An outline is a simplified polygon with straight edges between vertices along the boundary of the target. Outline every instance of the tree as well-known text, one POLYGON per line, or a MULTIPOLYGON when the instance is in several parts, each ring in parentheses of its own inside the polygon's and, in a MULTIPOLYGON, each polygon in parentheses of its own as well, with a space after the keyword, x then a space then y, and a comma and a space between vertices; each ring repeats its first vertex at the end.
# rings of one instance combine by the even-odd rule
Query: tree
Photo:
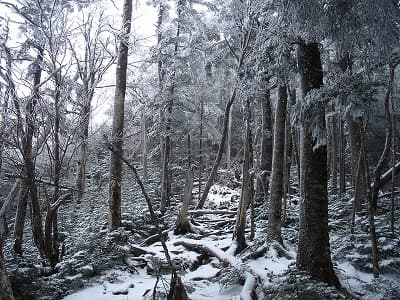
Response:
POLYGON ((115 61, 115 57, 107 46, 110 42, 106 29, 107 21, 102 10, 98 12, 94 11, 95 7, 90 7, 90 11, 82 11, 82 24, 78 29, 78 37, 69 41, 70 49, 76 62, 77 70, 77 75, 81 82, 77 88, 78 100, 78 106, 80 118, 80 132, 79 137, 80 151, 78 161, 78 170, 76 180, 76 195, 78 203, 82 200, 85 190, 88 153, 89 123, 92 110, 92 103, 95 93, 95 89, 107 71, 115 61), (76 51, 79 43, 84 43, 84 50, 82 54, 76 51))
POLYGON ((274 131, 273 155, 272 162, 271 189, 269 206, 268 227, 268 240, 272 241, 276 241, 282 245, 281 228, 281 222, 282 214, 281 210, 282 206, 282 199, 284 191, 283 192, 284 180, 284 172, 285 168, 284 164, 285 148, 286 115, 287 101, 287 85, 281 85, 278 89, 278 97, 275 114, 274 131))
POLYGON ((118 53, 118 57, 116 69, 116 84, 114 102, 113 122, 112 131, 112 141, 111 141, 114 152, 111 153, 110 164, 109 195, 109 208, 108 227, 109 231, 116 230, 121 224, 121 191, 122 169, 122 162, 120 157, 123 152, 123 132, 124 110, 124 106, 126 90, 127 71, 129 42, 129 35, 131 28, 132 6, 132 0, 125 0, 123 8, 122 26, 123 30, 120 36, 120 43, 118 53))
POLYGON ((4 261, 2 251, 2 240, 0 236, 0 299, 3 300, 13 300, 14 298, 10 283, 5 269, 4 261))
MULTIPOLYGON (((305 124, 301 124, 300 136, 301 140, 300 147, 301 183, 301 195, 299 241, 296 263, 299 268, 307 270, 313 277, 332 285, 339 287, 340 283, 334 272, 330 252, 328 228, 328 205, 327 182, 327 151, 325 142, 317 139, 312 135, 310 127, 305 124)), ((307 43, 301 40, 297 47, 297 58, 301 92, 304 102, 307 95, 312 89, 317 89, 321 87, 323 83, 323 78, 322 67, 319 48, 317 42, 307 43)), ((317 103, 315 103, 317 115, 313 117, 317 119, 323 131, 325 127, 325 114, 324 107, 317 103)))

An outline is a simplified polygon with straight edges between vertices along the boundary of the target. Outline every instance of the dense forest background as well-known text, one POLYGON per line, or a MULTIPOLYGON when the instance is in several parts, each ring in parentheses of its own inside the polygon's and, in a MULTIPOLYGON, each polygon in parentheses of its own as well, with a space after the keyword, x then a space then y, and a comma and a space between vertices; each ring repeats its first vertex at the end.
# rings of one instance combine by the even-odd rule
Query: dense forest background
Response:
POLYGON ((0 2, 0 216, 0 299, 400 299, 399 189, 400 183, 399 81, 400 47, 400 3, 394 0, 292 0, 272 1, 250 0, 153 0, 149 1, 11 0, 0 2))

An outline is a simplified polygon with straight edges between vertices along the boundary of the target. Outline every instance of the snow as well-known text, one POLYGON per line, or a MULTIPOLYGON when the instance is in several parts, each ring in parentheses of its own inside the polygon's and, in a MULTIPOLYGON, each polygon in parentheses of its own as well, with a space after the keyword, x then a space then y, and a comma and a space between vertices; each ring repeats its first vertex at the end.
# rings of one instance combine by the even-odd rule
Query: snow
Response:
POLYGON ((211 188, 209 193, 208 196, 207 201, 208 201, 216 205, 220 205, 224 203, 229 203, 232 201, 232 197, 235 196, 240 197, 240 192, 236 190, 233 190, 225 186, 217 185, 219 184, 214 184, 211 188))
POLYGON ((243 300, 252 300, 252 292, 256 284, 256 281, 254 276, 249 272, 245 272, 245 283, 242 290, 240 294, 240 298, 243 300))
POLYGON ((146 274, 145 270, 141 270, 136 274, 130 274, 132 273, 116 270, 108 272, 99 279, 99 283, 95 284, 92 286, 77 292, 64 298, 64 300, 79 300, 83 299, 88 300, 112 300, 117 299, 132 300, 139 299, 147 290, 152 290, 156 281, 156 278, 146 274))

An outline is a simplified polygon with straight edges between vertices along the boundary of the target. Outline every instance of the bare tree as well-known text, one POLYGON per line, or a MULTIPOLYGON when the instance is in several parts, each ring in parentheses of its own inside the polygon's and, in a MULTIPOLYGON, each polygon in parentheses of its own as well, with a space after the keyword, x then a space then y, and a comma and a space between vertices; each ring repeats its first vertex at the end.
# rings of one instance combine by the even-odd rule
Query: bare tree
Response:
POLYGON ((92 109, 92 103, 96 88, 106 72, 115 61, 115 55, 109 50, 107 45, 111 42, 106 29, 107 23, 103 9, 99 12, 94 11, 92 6, 88 12, 82 11, 82 26, 79 27, 79 36, 74 40, 69 40, 70 49, 74 57, 77 69, 77 75, 81 82, 78 88, 79 101, 78 103, 80 118, 80 131, 79 138, 80 150, 78 162, 78 169, 76 179, 76 198, 79 203, 82 199, 85 191, 87 164, 89 129, 89 122, 92 109), (81 49, 79 44, 83 41, 84 45, 84 50, 82 54, 77 49, 81 49))

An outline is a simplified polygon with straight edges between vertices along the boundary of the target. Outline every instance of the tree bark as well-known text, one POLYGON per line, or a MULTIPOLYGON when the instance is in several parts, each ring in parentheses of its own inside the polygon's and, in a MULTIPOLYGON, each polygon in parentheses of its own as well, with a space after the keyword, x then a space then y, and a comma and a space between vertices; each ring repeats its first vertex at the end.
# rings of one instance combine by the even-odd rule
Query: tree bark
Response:
POLYGON ((285 135, 286 127, 285 129, 287 106, 287 86, 280 86, 278 90, 278 99, 276 109, 274 127, 274 139, 272 165, 271 186, 270 202, 269 205, 268 227, 267 238, 271 241, 276 241, 280 244, 282 244, 281 228, 282 206, 284 168, 285 144, 285 135))
POLYGON ((24 162, 25 186, 27 188, 29 197, 31 201, 31 207, 32 213, 31 222, 34 242, 39 251, 41 257, 44 257, 44 243, 42 223, 42 217, 37 188, 35 181, 35 164, 32 151, 33 137, 36 128, 35 121, 35 111, 36 105, 39 100, 39 85, 41 80, 43 57, 43 49, 39 47, 37 57, 34 63, 34 67, 35 69, 34 74, 32 95, 29 100, 26 107, 25 128, 25 132, 21 142, 24 162))
MULTIPOLYGON (((338 143, 339 145, 339 198, 341 199, 345 193, 346 191, 346 184, 345 153, 345 141, 344 124, 343 120, 340 118, 338 119, 339 139, 338 143)), ((341 101, 343 102, 343 98, 341 101)))
MULTIPOLYGON (((301 126, 300 158, 301 168, 301 191, 300 220, 298 252, 296 262, 298 268, 308 271, 313 277, 336 287, 340 287, 340 283, 334 272, 330 252, 328 225, 328 206, 327 183, 327 149, 326 144, 321 144, 317 145, 317 142, 312 136, 309 129, 301 126)), ((297 48, 297 59, 300 78, 302 97, 304 98, 311 89, 321 87, 323 83, 323 78, 322 67, 318 43, 314 42, 308 43, 300 42, 297 48)), ((325 117, 324 106, 319 107, 319 115, 313 117, 319 117, 324 127, 325 125, 325 117)))
POLYGON ((119 52, 116 71, 116 85, 114 103, 112 138, 112 145, 116 152, 111 152, 110 165, 109 194, 109 205, 108 230, 112 231, 118 228, 121 224, 121 192, 122 170, 122 165, 121 156, 123 152, 123 132, 124 110, 124 106, 126 90, 128 54, 129 46, 129 42, 128 41, 131 28, 132 6, 132 0, 125 0, 123 10, 123 36, 120 42, 119 52))
POLYGON ((354 119, 350 112, 346 112, 346 120, 347 126, 349 130, 349 137, 351 157, 352 175, 352 181, 353 189, 356 190, 357 188, 357 193, 354 197, 354 203, 356 211, 360 212, 362 208, 365 203, 365 199, 367 199, 366 189, 365 174, 366 171, 362 163, 358 165, 359 157, 361 146, 361 136, 360 138, 361 126, 360 121, 354 119))
POLYGON ((4 260, 2 253, 2 241, 0 236, 0 300, 13 300, 14 298, 12 290, 11 285, 8 278, 5 267, 4 260))
POLYGON ((270 98, 270 90, 267 88, 263 97, 262 102, 262 136, 261 147, 260 170, 260 174, 257 179, 256 198, 258 203, 266 203, 267 199, 272 165, 272 127, 272 112, 270 98))
POLYGON ((200 119, 199 138, 199 168, 198 191, 198 200, 200 201, 201 198, 203 169, 203 150, 202 146, 203 134, 203 121, 204 111, 204 107, 203 98, 200 103, 200 119))
POLYGON ((184 234, 188 232, 191 232, 191 225, 188 218, 188 213, 190 201, 192 197, 193 183, 193 172, 191 168, 187 171, 184 192, 182 199, 182 206, 179 212, 174 232, 176 234, 184 234))
POLYGON ((147 181, 148 173, 148 160, 147 155, 148 157, 147 132, 147 125, 146 118, 144 110, 143 110, 141 114, 141 121, 142 149, 142 156, 143 176, 143 180, 146 184, 147 181))
POLYGON ((19 191, 17 208, 16 213, 14 228, 14 240, 13 249, 16 254, 21 255, 23 254, 23 249, 22 245, 23 241, 23 235, 26 213, 28 196, 28 192, 24 184, 19 191))
POLYGON ((248 98, 246 99, 245 122, 244 151, 243 175, 241 196, 237 214, 237 216, 234 233, 233 237, 237 243, 236 253, 240 253, 247 246, 245 237, 246 217, 246 211, 248 206, 252 201, 252 180, 250 170, 252 167, 252 145, 251 124, 251 120, 250 99, 248 98))

